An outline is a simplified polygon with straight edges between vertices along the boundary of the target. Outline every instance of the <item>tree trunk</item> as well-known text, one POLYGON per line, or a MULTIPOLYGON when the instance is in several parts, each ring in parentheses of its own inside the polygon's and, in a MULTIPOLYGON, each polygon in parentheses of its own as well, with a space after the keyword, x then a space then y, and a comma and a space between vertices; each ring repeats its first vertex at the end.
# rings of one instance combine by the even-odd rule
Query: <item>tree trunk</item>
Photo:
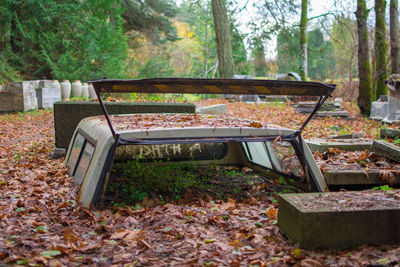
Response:
POLYGON ((386 29, 385 16, 386 4, 386 0, 375 0, 376 27, 375 28, 375 39, 376 69, 376 73, 377 77, 376 86, 376 93, 375 98, 378 99, 380 95, 387 95, 388 91, 385 81, 387 78, 387 45, 385 37, 386 29))
POLYGON ((226 4, 226 0, 212 0, 212 7, 216 37, 217 45, 217 49, 219 64, 219 70, 220 78, 232 78, 234 74, 234 64, 233 62, 232 51, 231 34, 229 18, 228 19, 226 4))
POLYGON ((368 116, 370 113, 372 97, 371 69, 370 65, 369 56, 369 48, 368 37, 367 20, 368 12, 365 0, 357 0, 357 7, 356 14, 357 22, 358 44, 358 58, 359 80, 359 90, 358 103, 360 110, 362 114, 368 116))
POLYGON ((307 38, 306 34, 307 26, 307 0, 302 0, 301 9, 300 31, 300 76, 304 82, 307 78, 307 71, 308 67, 307 60, 307 38))
POLYGON ((391 51, 391 57, 392 73, 394 74, 399 73, 399 53, 398 48, 399 50, 398 35, 399 28, 398 15, 399 15, 398 8, 398 0, 390 0, 390 29, 391 51))

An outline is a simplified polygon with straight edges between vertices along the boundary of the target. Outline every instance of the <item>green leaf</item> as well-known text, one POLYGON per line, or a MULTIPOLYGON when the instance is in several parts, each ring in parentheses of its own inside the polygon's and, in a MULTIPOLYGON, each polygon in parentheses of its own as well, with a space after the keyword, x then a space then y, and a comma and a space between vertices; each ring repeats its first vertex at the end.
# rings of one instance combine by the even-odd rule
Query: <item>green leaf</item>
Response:
POLYGON ((391 260, 387 258, 383 258, 376 260, 377 265, 378 264, 387 265, 391 263, 391 260))
POLYGON ((43 225, 41 225, 39 226, 32 231, 37 232, 41 233, 46 232, 48 231, 47 226, 43 225))
POLYGON ((255 224, 257 228, 261 228, 265 227, 265 225, 259 222, 256 222, 255 224))
POLYGON ((24 260, 19 260, 18 259, 17 264, 22 265, 26 264, 27 262, 28 264, 28 260, 26 259, 22 259, 24 260))
POLYGON ((24 207, 20 207, 14 210, 17 212, 21 212, 26 210, 25 209, 24 207))
POLYGON ((213 243, 217 240, 215 239, 206 239, 203 241, 207 244, 213 243))
POLYGON ((62 251, 56 250, 47 250, 49 251, 45 251, 41 252, 41 255, 44 257, 52 257, 63 254, 60 252, 62 251))

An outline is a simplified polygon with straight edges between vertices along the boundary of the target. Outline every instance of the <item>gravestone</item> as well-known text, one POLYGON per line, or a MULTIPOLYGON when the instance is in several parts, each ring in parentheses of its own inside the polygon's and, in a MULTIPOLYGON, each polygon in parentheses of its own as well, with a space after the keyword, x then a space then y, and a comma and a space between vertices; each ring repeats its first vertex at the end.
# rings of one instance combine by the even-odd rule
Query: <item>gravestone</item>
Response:
POLYGON ((61 99, 61 90, 60 85, 58 81, 46 80, 40 80, 38 84, 38 88, 36 89, 36 93, 38 101, 38 108, 52 108, 55 102, 60 101, 61 99))
POLYGON ((13 82, 2 86, 2 90, 0 92, 0 112, 19 111, 27 111, 32 110, 38 108, 38 102, 36 96, 36 90, 38 86, 38 81, 24 81, 22 82, 13 82))
POLYGON ((389 89, 388 92, 388 96, 380 96, 379 100, 372 103, 370 118, 372 119, 381 120, 387 123, 393 123, 400 122, 400 74, 392 74, 390 78, 386 81, 389 89))
POLYGON ((388 111, 387 115, 384 119, 384 121, 391 123, 400 121, 400 74, 393 74, 387 82, 389 95, 388 96, 388 111))

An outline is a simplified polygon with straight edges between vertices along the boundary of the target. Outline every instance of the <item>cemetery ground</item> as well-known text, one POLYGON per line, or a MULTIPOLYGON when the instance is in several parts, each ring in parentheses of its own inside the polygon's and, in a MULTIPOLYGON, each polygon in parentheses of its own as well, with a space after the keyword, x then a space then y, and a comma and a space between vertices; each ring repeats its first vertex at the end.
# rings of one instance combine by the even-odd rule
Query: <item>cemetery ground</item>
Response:
MULTIPOLYGON (((178 202, 169 202, 147 198, 133 207, 116 205, 109 209, 100 210, 81 207, 77 201, 78 190, 63 163, 64 158, 51 159, 54 148, 53 110, 40 110, 30 112, 0 115, 0 265, 59 266, 91 265, 108 266, 161 266, 166 265, 189 266, 258 266, 281 265, 312 266, 337 265, 347 266, 368 265, 391 265, 400 264, 400 245, 364 246, 348 250, 302 250, 282 235, 276 225, 278 207, 275 194, 290 189, 276 181, 259 182, 255 187, 247 187, 239 194, 224 195, 220 197, 200 192, 194 189, 182 193, 178 202)), ((333 118, 314 118, 304 131, 304 138, 322 138, 353 133, 362 133, 364 138, 378 139, 381 123, 360 117, 353 104, 345 103, 345 108, 353 119, 333 118)), ((203 101, 200 105, 226 103, 228 115, 272 123, 294 129, 301 124, 306 115, 296 113, 292 107, 282 103, 262 104, 231 103, 217 99, 203 101)))

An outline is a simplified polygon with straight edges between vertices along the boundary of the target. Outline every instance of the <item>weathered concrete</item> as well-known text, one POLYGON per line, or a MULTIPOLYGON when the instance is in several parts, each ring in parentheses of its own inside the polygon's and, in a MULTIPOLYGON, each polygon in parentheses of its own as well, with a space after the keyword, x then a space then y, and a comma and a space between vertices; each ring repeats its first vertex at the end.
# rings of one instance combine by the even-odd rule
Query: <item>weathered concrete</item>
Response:
MULTIPOLYGON (((357 203, 356 201, 352 207, 349 203, 349 208, 338 211, 327 208, 313 209, 305 209, 294 203, 293 196, 305 196, 309 194, 280 194, 278 200, 279 207, 278 216, 278 225, 280 229, 284 234, 295 242, 299 247, 307 249, 318 248, 348 248, 366 244, 376 245, 380 244, 399 243, 400 239, 400 207, 383 209, 358 209, 354 207, 357 203)), ((334 193, 311 193, 322 197, 327 194, 336 194, 334 193)))
POLYGON ((381 138, 385 138, 396 139, 394 138, 399 137, 400 139, 400 130, 398 129, 385 128, 381 128, 380 131, 380 136, 381 138))
POLYGON ((211 115, 225 114, 226 112, 226 105, 224 104, 216 104, 218 105, 214 105, 203 107, 199 107, 201 108, 196 109, 196 112, 202 114, 213 114, 211 115))
POLYGON ((289 98, 286 96, 273 96, 263 95, 259 97, 262 98, 263 101, 270 102, 288 102, 289 98))
MULTIPOLYGON (((84 118, 103 114, 99 103, 95 102, 58 102, 54 104, 55 143, 57 148, 63 148, 67 149, 74 131, 79 122, 84 118)), ((109 114, 122 114, 145 113, 195 113, 195 105, 188 103, 131 103, 109 102, 105 104, 109 114)))
POLYGON ((329 117, 327 116, 336 117, 348 117, 348 112, 343 110, 344 111, 339 110, 337 111, 318 111, 315 116, 318 117, 329 117))
POLYGON ((351 133, 353 134, 342 135, 334 136, 327 138, 330 139, 358 139, 363 138, 363 137, 362 133, 351 133))
MULTIPOLYGON (((325 174, 325 178, 328 185, 379 185, 388 184, 388 182, 383 181, 380 177, 378 171, 373 171, 351 170, 344 170, 342 171, 327 171, 325 174)), ((395 179, 394 184, 400 184, 400 173, 396 171, 391 171, 395 179)))
POLYGON ((26 81, 22 82, 17 82, 9 83, 3 86, 3 89, 1 93, 0 102, 0 111, 27 111, 32 110, 38 108, 38 105, 36 95, 36 90, 38 86, 38 81, 26 81))
POLYGON ((46 80, 40 80, 38 84, 38 88, 36 89, 36 93, 38 101, 38 108, 52 108, 55 102, 60 101, 61 99, 61 90, 60 85, 58 81, 46 80))
POLYGON ((371 147, 371 151, 375 152, 387 158, 397 162, 400 163, 400 147, 382 140, 375 140, 372 145, 371 147))
POLYGON ((375 102, 372 102, 370 118, 376 120, 383 120, 385 117, 387 113, 388 107, 388 102, 377 101, 373 101, 375 102))
POLYGON ((373 142, 366 140, 361 140, 354 141, 351 139, 344 140, 333 142, 328 142, 321 140, 314 139, 312 140, 306 140, 306 142, 313 153, 317 151, 322 152, 328 151, 329 148, 338 148, 342 150, 353 151, 362 151, 366 149, 370 150, 372 143, 373 142))

